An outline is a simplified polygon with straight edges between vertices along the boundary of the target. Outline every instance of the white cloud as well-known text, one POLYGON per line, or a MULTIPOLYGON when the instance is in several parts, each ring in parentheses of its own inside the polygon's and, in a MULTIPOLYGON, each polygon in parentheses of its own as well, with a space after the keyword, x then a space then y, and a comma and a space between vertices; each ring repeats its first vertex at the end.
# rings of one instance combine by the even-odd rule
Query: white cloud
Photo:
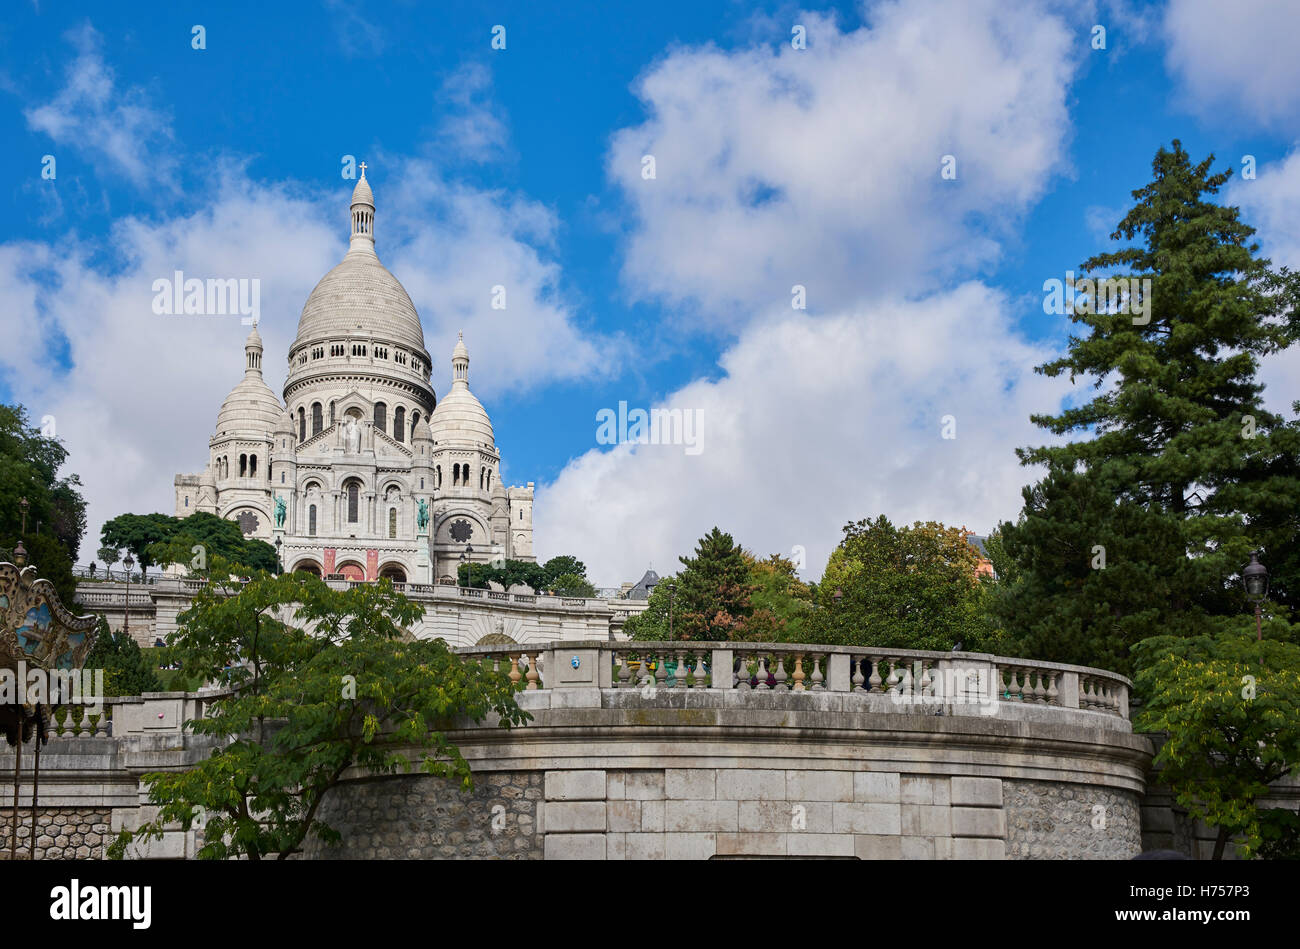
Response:
POLYGON ((348 0, 324 0, 324 6, 330 12, 335 33, 341 49, 347 58, 377 57, 384 49, 387 43, 385 32, 373 22, 366 7, 348 0))
POLYGON ((826 314, 874 295, 921 294, 938 279, 967 273, 996 259, 1000 237, 1047 187, 1050 174, 1061 166, 1069 131, 1065 89, 1087 47, 1082 34, 1040 4, 920 1, 880 4, 869 11, 872 27, 845 32, 831 19, 806 12, 797 17, 808 29, 808 49, 754 47, 729 53, 710 46, 674 50, 650 68, 635 87, 650 117, 614 135, 606 169, 630 203, 637 224, 627 237, 624 277, 634 294, 698 308, 703 319, 732 328, 743 324, 752 308, 789 303, 792 285, 806 285, 810 310, 826 314), (956 158, 957 180, 941 179, 943 156, 956 158), (642 156, 655 158, 656 179, 642 179, 642 156))
MULTIPOLYGON (((1270 258, 1274 267, 1288 266, 1292 271, 1300 271, 1300 147, 1279 161, 1258 166, 1256 180, 1245 180, 1234 174, 1224 195, 1225 204, 1240 206, 1244 222, 1256 228, 1262 254, 1270 258)), ((1300 345, 1295 345, 1284 351, 1261 360, 1260 379, 1265 385, 1264 399, 1268 408, 1287 417, 1292 417, 1291 404, 1300 399, 1300 345)))
POLYGON ((882 512, 899 521, 935 519, 984 531, 1020 511, 1020 488, 1034 477, 1015 460, 1014 447, 1049 441, 1028 419, 1059 405, 1069 383, 1033 375, 1032 368, 1054 354, 1017 334, 1008 297, 976 280, 945 291, 944 284, 996 261, 1001 240, 1062 169, 1069 133, 1066 88, 1087 48, 1087 32, 1041 4, 920 1, 872 6, 868 28, 844 32, 830 19, 802 12, 796 19, 808 27, 809 49, 676 49, 648 70, 636 87, 650 114, 647 122, 614 135, 607 170, 628 198, 637 222, 626 237, 625 277, 633 294, 682 305, 707 323, 737 331, 739 337, 721 358, 722 379, 692 382, 664 399, 664 406, 702 412, 705 450, 691 457, 679 445, 590 450, 540 490, 535 512, 540 553, 575 552, 604 584, 639 577, 649 559, 664 573, 715 523, 761 554, 807 548, 808 575, 819 575, 846 522, 882 512), (807 286, 809 314, 790 310, 790 287, 807 286), (957 181, 940 178, 941 158, 957 157, 957 181), (941 438, 941 418, 956 416, 957 439, 941 438), (656 179, 640 178, 645 153, 656 159, 656 179))
POLYGON ((1180 82, 1187 107, 1203 116, 1225 118, 1236 124, 1245 118, 1265 125, 1293 121, 1300 107, 1300 56, 1296 55, 1296 38, 1300 33, 1300 5, 1274 0, 1236 0, 1228 5, 1217 0, 1170 0, 1164 16, 1164 33, 1167 44, 1166 67, 1180 82))
POLYGON ((57 145, 97 153, 108 161, 108 171, 121 173, 136 187, 172 188, 175 163, 169 147, 173 136, 168 115, 152 105, 141 89, 119 87, 113 70, 103 60, 100 35, 87 23, 66 36, 78 52, 67 68, 65 85, 51 101, 28 108, 23 112, 30 129, 47 134, 57 145))
POLYGON ((750 327, 720 361, 726 375, 715 382, 697 381, 668 396, 663 405, 702 413, 703 451, 691 457, 681 446, 644 445, 592 450, 570 462, 553 484, 541 487, 535 509, 540 554, 573 553, 585 560, 600 584, 638 578, 650 560, 662 574, 678 569, 677 559, 715 524, 761 554, 807 548, 809 577, 819 575, 846 522, 883 513, 900 522, 935 519, 983 532, 1020 511, 1020 488, 1034 478, 1015 459, 1012 448, 1052 441, 1027 418, 1058 404, 1069 383, 1033 375, 1029 368, 1050 358, 1050 350, 1024 342, 1014 331, 1007 297, 976 282, 915 302, 886 301, 819 320, 781 315, 750 327), (942 416, 956 418, 956 439, 942 439, 942 416))
POLYGON ((508 132, 500 116, 500 108, 492 98, 491 72, 482 64, 470 62, 463 65, 445 79, 437 95, 439 122, 436 143, 442 152, 449 151, 474 161, 484 161, 499 157, 508 143, 508 132))
POLYGON ((434 359, 434 388, 442 393, 450 383, 450 355, 459 330, 464 330, 471 357, 471 385, 482 397, 528 389, 550 380, 571 380, 604 375, 618 368, 617 344, 601 334, 584 331, 575 324, 573 308, 562 297, 560 266, 548 255, 557 223, 554 213, 536 201, 503 192, 486 192, 451 182, 426 160, 395 159, 392 187, 376 185, 378 249, 381 257, 407 289, 423 318, 427 345, 434 359), (505 309, 493 309, 494 287, 504 287, 505 309), (386 252, 387 234, 395 234, 398 246, 386 252))

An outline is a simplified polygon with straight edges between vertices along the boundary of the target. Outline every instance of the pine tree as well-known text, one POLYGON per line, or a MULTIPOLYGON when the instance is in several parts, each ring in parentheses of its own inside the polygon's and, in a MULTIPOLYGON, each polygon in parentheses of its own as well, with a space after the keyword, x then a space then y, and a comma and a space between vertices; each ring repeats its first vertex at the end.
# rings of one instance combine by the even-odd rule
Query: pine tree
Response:
POLYGON ((135 696, 152 691, 160 691, 162 687, 156 672, 137 643, 129 634, 111 631, 104 616, 99 614, 96 639, 83 667, 89 670, 104 669, 104 688, 106 696, 135 696))
POLYGON ((697 544, 694 557, 679 557, 684 567, 674 589, 673 623, 673 638, 687 640, 729 640, 742 633, 745 619, 753 612, 750 598, 755 588, 750 582, 750 570, 739 547, 730 535, 722 532, 716 527, 697 544))
MULTIPOLYGON (((1157 634, 1198 635, 1212 628, 1211 618, 1246 610, 1237 576, 1251 549, 1262 548, 1292 562, 1300 494, 1300 430, 1264 408, 1256 375, 1259 358, 1291 344, 1296 326, 1297 275, 1269 270, 1237 209, 1210 202, 1232 172, 1210 173, 1213 156, 1194 166, 1177 140, 1154 157, 1154 181, 1133 193, 1136 202, 1111 237, 1137 243, 1087 260, 1080 269, 1093 277, 1136 278, 1138 291, 1117 306, 1079 307, 1069 315, 1088 332, 1070 338, 1066 354, 1036 369, 1047 376, 1091 377, 1098 395, 1055 416, 1033 415, 1032 421, 1056 435, 1091 434, 1087 439, 1017 451, 1021 463, 1047 466, 1045 479, 1024 490, 1025 506, 1020 523, 1001 525, 1003 544, 1022 574, 998 596, 997 611, 1024 651, 1034 657, 1130 669, 1129 646, 1157 634)), ((1279 575, 1281 589, 1295 581, 1279 575)))

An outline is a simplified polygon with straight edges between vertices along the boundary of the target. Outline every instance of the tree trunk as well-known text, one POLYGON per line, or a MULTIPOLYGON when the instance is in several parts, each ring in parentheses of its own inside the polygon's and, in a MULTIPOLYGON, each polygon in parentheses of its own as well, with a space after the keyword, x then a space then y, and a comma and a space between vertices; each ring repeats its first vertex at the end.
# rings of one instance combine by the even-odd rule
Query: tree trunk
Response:
POLYGON ((1216 861, 1222 860, 1225 847, 1228 841, 1228 831, 1224 825, 1219 827, 1212 859, 1216 861))

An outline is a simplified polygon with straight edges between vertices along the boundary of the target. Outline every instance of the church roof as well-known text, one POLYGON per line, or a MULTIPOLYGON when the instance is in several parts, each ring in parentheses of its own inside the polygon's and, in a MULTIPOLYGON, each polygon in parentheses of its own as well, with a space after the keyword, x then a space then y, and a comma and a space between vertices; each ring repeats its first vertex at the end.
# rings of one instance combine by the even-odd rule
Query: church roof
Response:
POLYGON ((216 428, 216 435, 238 432, 270 433, 276 430, 277 424, 285 410, 276 396, 263 379, 260 368, 262 341, 255 324, 245 343, 245 375, 225 399, 218 414, 216 428))
POLYGON ((339 336, 360 332, 423 352, 425 345, 419 316, 409 296, 398 280, 382 265, 374 250, 373 225, 373 194, 362 171, 352 198, 353 226, 350 248, 342 261, 323 277, 309 296, 302 311, 293 348, 339 336), (358 212, 366 216, 359 225, 358 212))
POLYGON ((659 581, 659 575, 652 569, 648 569, 639 582, 630 589, 626 596, 627 599, 639 600, 648 600, 653 588, 659 581))
POLYGON ((480 402, 469 389, 467 378, 469 358, 462 336, 453 354, 453 383, 450 390, 437 404, 429 420, 431 435, 438 445, 457 445, 477 447, 484 444, 495 449, 494 431, 489 416, 480 402))

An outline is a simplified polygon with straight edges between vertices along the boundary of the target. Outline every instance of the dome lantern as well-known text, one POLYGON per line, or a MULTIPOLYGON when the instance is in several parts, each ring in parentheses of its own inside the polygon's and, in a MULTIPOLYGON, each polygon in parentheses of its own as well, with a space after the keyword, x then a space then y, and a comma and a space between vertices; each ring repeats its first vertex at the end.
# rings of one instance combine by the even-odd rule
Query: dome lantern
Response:
POLYGON ((373 230, 375 211, 373 193, 365 177, 366 164, 362 162, 360 166, 361 176, 354 189, 351 204, 351 239, 350 250, 373 251, 374 243, 373 230))
POLYGON ((468 351, 463 341, 463 332, 458 332, 458 342, 453 352, 452 362, 453 368, 453 385, 462 384, 467 386, 469 359, 468 351))

